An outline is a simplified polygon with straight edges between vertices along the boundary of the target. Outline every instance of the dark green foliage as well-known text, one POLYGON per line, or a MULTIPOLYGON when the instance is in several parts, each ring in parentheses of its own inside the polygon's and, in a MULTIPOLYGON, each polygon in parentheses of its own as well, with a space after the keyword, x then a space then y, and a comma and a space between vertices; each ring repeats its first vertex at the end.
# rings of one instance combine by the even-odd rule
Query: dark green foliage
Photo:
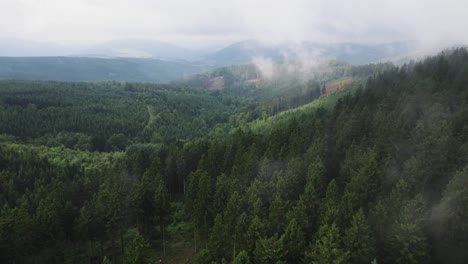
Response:
POLYGON ((423 61, 402 66, 377 65, 354 68, 357 75, 377 74, 366 81, 348 86, 348 92, 322 95, 319 100, 334 98, 326 108, 295 109, 279 122, 260 116, 258 111, 266 101, 251 102, 251 109, 243 100, 220 91, 210 92, 177 87, 143 84, 99 83, 1 82, 0 134, 0 263, 80 263, 123 262, 127 255, 148 258, 149 262, 182 254, 184 259, 201 263, 379 263, 467 263, 467 235, 468 85, 468 54, 466 49, 453 49, 423 61), (246 121, 261 118, 253 124, 246 121))
POLYGON ((286 263, 300 263, 306 246, 305 234, 297 220, 293 218, 286 229, 283 235, 281 236, 280 241, 281 241, 283 250, 286 252, 286 263))
POLYGON ((166 143, 178 140, 185 140, 206 135, 210 129, 221 123, 227 123, 231 115, 242 110, 246 104, 243 100, 221 92, 210 92, 193 89, 188 89, 166 85, 126 83, 114 82, 82 83, 17 81, 0 81, 0 124, 0 133, 13 135, 26 142, 52 146, 64 145, 69 148, 87 150, 114 151, 123 150, 132 142, 143 142, 166 143))
POLYGON ((425 233, 426 223, 426 216, 425 207, 419 195, 413 200, 408 201, 401 210, 398 220, 393 224, 389 240, 390 240, 390 246, 392 250, 393 263, 427 263, 430 259, 427 237, 425 233))
POLYGON ((461 171, 457 172, 448 184, 444 192, 440 203, 436 205, 432 212, 431 219, 436 229, 435 239, 442 242, 442 247, 437 249, 436 254, 446 259, 450 260, 451 263, 461 263, 467 256, 466 247, 468 244, 468 229, 466 220, 468 217, 468 165, 461 171))
POLYGON ((340 200, 341 202, 341 195, 337 184, 334 178, 328 185, 325 197, 321 206, 321 211, 320 218, 322 223, 331 224, 335 222, 340 219, 341 213, 340 208, 341 210, 340 200))
POLYGON ((273 63, 271 66, 271 72, 266 73, 257 65, 249 64, 232 66, 220 68, 200 74, 193 75, 174 82, 175 84, 211 90, 214 89, 221 89, 237 96, 257 102, 258 103, 252 106, 251 111, 245 112, 239 116, 238 121, 251 121, 257 119, 264 119, 286 110, 295 108, 313 101, 326 92, 321 92, 321 86, 325 87, 326 83, 334 80, 348 78, 355 78, 359 79, 374 75, 382 71, 386 68, 390 68, 392 64, 379 65, 373 65, 356 67, 346 63, 335 61, 324 62, 313 66, 298 61, 296 62, 273 63), (365 67, 367 70, 360 69, 365 67))
POLYGON ((226 233, 225 228, 225 224, 223 220, 221 215, 218 214, 215 219, 209 240, 206 247, 207 255, 208 255, 206 260, 208 259, 212 261, 216 261, 217 262, 222 260, 227 254, 226 240, 224 236, 226 233))
POLYGON ((371 262, 375 257, 375 251, 374 253, 375 244, 373 234, 370 226, 369 225, 363 210, 359 209, 356 214, 352 217, 351 225, 346 231, 343 240, 346 249, 349 253, 350 261, 352 263, 363 264, 367 264, 371 262))

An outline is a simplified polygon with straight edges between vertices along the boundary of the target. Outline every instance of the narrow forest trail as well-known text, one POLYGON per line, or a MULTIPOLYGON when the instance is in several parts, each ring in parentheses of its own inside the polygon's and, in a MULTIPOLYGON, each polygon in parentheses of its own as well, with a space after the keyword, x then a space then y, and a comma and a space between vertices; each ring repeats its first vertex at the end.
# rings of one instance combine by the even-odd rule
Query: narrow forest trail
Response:
POLYGON ((150 127, 156 120, 157 115, 154 110, 150 105, 147 105, 147 109, 149 116, 148 122, 147 123, 143 130, 144 131, 148 130, 150 127))

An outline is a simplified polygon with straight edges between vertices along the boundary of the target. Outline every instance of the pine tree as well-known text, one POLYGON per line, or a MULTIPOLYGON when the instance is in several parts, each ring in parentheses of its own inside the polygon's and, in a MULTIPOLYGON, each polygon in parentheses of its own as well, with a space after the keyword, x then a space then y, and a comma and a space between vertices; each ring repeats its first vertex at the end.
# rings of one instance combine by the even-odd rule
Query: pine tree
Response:
POLYGON ((286 253, 286 263, 300 263, 302 259, 302 255, 306 246, 305 235, 301 227, 298 223, 294 217, 290 222, 284 233, 280 239, 283 249, 286 253))
MULTIPOLYGON (((235 191, 231 196, 225 210, 225 215, 226 235, 231 237, 229 241, 232 246, 233 258, 236 256, 236 250, 239 246, 239 244, 242 240, 240 238, 245 230, 239 230, 240 226, 238 226, 238 219, 240 219, 241 211, 241 203, 239 194, 235 191)), ((242 221, 246 221, 246 216, 244 211, 242 221)))
POLYGON ((208 225, 210 220, 211 212, 211 196, 212 198, 211 189, 211 181, 209 176, 206 172, 202 171, 197 171, 189 174, 189 181, 187 193, 186 198, 186 209, 189 216, 191 220, 194 225, 194 238, 195 250, 197 250, 197 242, 201 238, 206 241, 208 233, 208 225))
POLYGON ((255 248, 257 241, 264 236, 265 232, 265 228, 264 225, 258 217, 259 216, 255 216, 251 222, 246 233, 246 239, 245 243, 247 247, 247 251, 252 252, 255 248))
POLYGON ((125 263, 132 264, 144 264, 149 262, 150 260, 149 254, 150 248, 151 250, 150 245, 144 237, 138 232, 137 231, 133 238, 128 245, 125 251, 125 263))
POLYGON ((276 235, 269 238, 262 238, 257 241, 254 253, 254 257, 255 263, 263 264, 276 263, 284 263, 284 255, 285 253, 282 247, 281 243, 276 235))
POLYGON ((349 257, 349 252, 342 248, 340 236, 338 227, 334 223, 331 225, 325 224, 320 227, 315 237, 315 242, 310 244, 308 248, 305 253, 306 259, 306 263, 317 264, 341 264, 348 263, 349 257))
POLYGON ((429 254, 428 239, 425 232, 426 220, 426 213, 424 204, 420 195, 418 195, 415 199, 408 201, 401 210, 399 215, 396 221, 391 228, 392 228, 390 242, 390 250, 394 263, 402 264, 405 263, 414 264, 423 263, 427 263, 429 259, 429 254))
POLYGON ((331 224, 339 220, 341 203, 340 198, 340 193, 335 179, 333 179, 328 185, 326 192, 326 195, 324 201, 321 206, 320 211, 321 212, 320 216, 321 222, 327 224, 331 224))
POLYGON ((370 263, 375 256, 374 249, 374 241, 372 232, 365 215, 362 207, 352 218, 351 226, 346 230, 344 239, 343 240, 347 251, 350 252, 350 262, 358 264, 366 264, 370 263))
POLYGON ((161 176, 157 181, 157 185, 155 189, 154 196, 154 204, 156 213, 157 221, 160 227, 160 233, 162 234, 163 244, 163 256, 167 255, 166 254, 166 241, 165 226, 168 219, 170 209, 169 198, 169 194, 164 180, 161 176))
POLYGON ((233 264, 251 264, 250 258, 247 252, 245 251, 241 251, 234 259, 232 263, 233 264))
POLYGON ((227 250, 226 249, 227 242, 225 238, 226 231, 222 216, 219 213, 214 220, 214 225, 212 229, 211 233, 206 249, 208 253, 210 261, 219 261, 223 259, 226 255, 227 250))
POLYGON ((446 261, 452 263, 461 263, 468 258, 468 253, 466 249, 468 246, 468 224, 466 220, 468 217, 468 166, 466 166, 464 170, 457 172, 447 185, 442 197, 440 203, 435 206, 433 210, 433 217, 432 217, 436 238, 438 240, 437 249, 441 252, 440 257, 441 261, 446 261))

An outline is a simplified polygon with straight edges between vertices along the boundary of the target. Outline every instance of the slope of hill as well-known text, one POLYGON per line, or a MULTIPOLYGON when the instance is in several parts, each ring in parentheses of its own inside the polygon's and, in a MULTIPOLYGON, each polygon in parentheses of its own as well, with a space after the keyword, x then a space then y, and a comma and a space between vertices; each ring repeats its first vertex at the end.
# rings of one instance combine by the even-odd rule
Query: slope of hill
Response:
POLYGON ((265 65, 255 65, 251 64, 226 67, 220 68, 174 81, 175 84, 204 89, 221 89, 232 94, 257 102, 256 113, 250 118, 271 116, 277 113, 309 103, 321 95, 336 89, 344 84, 361 80, 378 74, 393 67, 391 63, 372 64, 360 66, 355 66, 337 61, 327 62, 309 65, 301 62, 294 62, 272 63, 265 65))
POLYGON ((166 85, 108 82, 91 83, 10 81, 0 81, 0 219, 0 263, 123 263, 128 262, 153 263, 159 260, 169 263, 376 263, 384 264, 403 263, 464 264, 468 262, 468 188, 468 50, 455 48, 416 63, 401 66, 375 65, 348 68, 348 72, 354 76, 371 76, 360 80, 356 77, 348 84, 307 104, 264 117, 258 116, 260 105, 274 109, 278 101, 247 101, 222 91, 209 91, 166 85), (257 128, 246 116, 260 119, 257 128))
POLYGON ((103 150, 108 140, 115 134, 124 142, 131 141, 137 143, 150 142, 157 143, 191 139, 202 136, 217 125, 228 122, 231 115, 242 111, 248 105, 243 99, 225 93, 183 88, 171 85, 112 82, 93 82, 89 83, 77 82, 11 81, 0 81, 0 134, 15 136, 21 142, 37 142, 54 145, 59 142, 67 146, 78 145, 88 150, 103 150))
POLYGON ((316 61, 337 60, 357 65, 361 64, 374 63, 390 59, 397 56, 403 56, 415 50, 415 44, 411 42, 402 42, 379 44, 363 44, 347 43, 321 44, 305 42, 298 44, 266 44, 253 40, 248 40, 233 44, 209 55, 205 59, 205 63, 219 67, 237 64, 246 64, 254 62, 257 59, 266 59, 274 62, 295 61, 316 61))
POLYGON ((186 63, 149 59, 123 58, 106 59, 102 58, 68 57, 0 57, 0 79, 39 80, 85 81, 112 80, 149 82, 165 82, 199 72, 203 70, 203 68, 186 63))
POLYGON ((119 57, 137 57, 181 61, 192 61, 201 57, 205 53, 200 51, 185 48, 172 44, 160 41, 140 39, 119 39, 92 46, 81 51, 80 56, 88 56, 119 57))
MULTIPOLYGON (((243 41, 214 52, 191 50, 167 43, 150 40, 124 39, 109 42, 89 47, 78 47, 71 49, 48 43, 37 43, 15 40, 0 43, 0 54, 11 57, 0 57, 0 79, 52 80, 65 81, 73 80, 77 81, 116 80, 151 82, 166 82, 206 70, 222 67, 249 64, 266 67, 260 71, 268 71, 269 64, 276 63, 305 64, 315 64, 331 60, 337 60, 353 64, 364 64, 394 58, 398 61, 404 61, 410 58, 409 53, 412 49, 412 43, 394 43, 375 45, 354 44, 350 43, 324 44, 303 43, 299 44, 266 44, 253 40, 243 41), (64 54, 66 57, 51 57, 64 54)), ((225 75, 224 79, 211 80, 211 89, 222 89, 226 86, 230 86, 231 80, 227 80, 225 75)), ((255 84, 259 81, 254 78, 248 80, 255 84)))
MULTIPOLYGON (((359 79, 355 81, 347 77, 346 82, 342 83, 342 81, 334 81, 329 83, 335 83, 339 82, 341 84, 332 90, 327 90, 320 94, 320 96, 311 100, 307 103, 297 105, 289 109, 283 111, 279 111, 272 115, 256 119, 248 123, 248 127, 254 131, 266 131, 270 130, 274 127, 278 127, 285 124, 300 115, 310 114, 320 109, 327 110, 333 109, 338 100, 347 95, 351 94, 363 86, 363 80, 359 79)), ((325 87, 329 84, 327 83, 325 87)))

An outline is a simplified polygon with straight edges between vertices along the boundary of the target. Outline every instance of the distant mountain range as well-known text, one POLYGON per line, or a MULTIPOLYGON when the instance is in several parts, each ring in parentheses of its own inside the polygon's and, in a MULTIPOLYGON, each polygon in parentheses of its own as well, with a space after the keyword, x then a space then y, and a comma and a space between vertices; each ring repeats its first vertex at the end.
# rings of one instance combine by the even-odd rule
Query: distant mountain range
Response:
POLYGON ((116 80, 120 81, 149 82, 165 83, 175 79, 201 72, 204 68, 184 63, 151 59, 127 58, 99 58, 77 57, 0 57, 0 79, 37 80, 85 81, 116 80))
POLYGON ((324 44, 309 43, 293 44, 286 44, 266 45, 254 40, 248 40, 231 45, 209 55, 205 58, 208 63, 219 66, 225 66, 250 63, 256 59, 267 59, 275 62, 294 61, 314 61, 337 60, 353 64, 365 64, 391 60, 395 57, 400 56, 410 56, 416 49, 415 43, 411 42, 400 42, 380 44, 362 44, 346 43, 324 44))
POLYGON ((17 39, 0 39, 0 57, 33 57, 56 56, 81 57, 97 57, 114 58, 119 57, 148 58, 174 60, 193 60, 201 57, 208 52, 204 50, 194 50, 185 48, 172 44, 160 41, 140 39, 120 39, 89 46, 80 46, 70 47, 48 42, 40 42, 17 39))
POLYGON ((77 55, 82 56, 116 57, 126 57, 149 58, 169 60, 194 61, 201 58, 207 52, 189 49, 168 43, 151 40, 125 39, 120 39, 96 45, 86 49, 77 55))
POLYGON ((83 48, 68 48, 58 45, 47 43, 31 42, 20 40, 10 40, 0 41, 0 60, 0 79, 76 80, 81 81, 110 80, 159 82, 167 82, 189 75, 220 67, 254 63, 261 61, 275 62, 298 61, 315 62, 319 61, 336 60, 354 64, 363 64, 393 60, 400 62, 412 58, 416 50, 414 43, 410 42, 401 42, 381 44, 363 44, 347 43, 325 44, 308 43, 294 44, 265 44, 255 40, 248 40, 232 44, 219 50, 207 51, 193 50, 162 42, 150 40, 123 39, 83 48))

